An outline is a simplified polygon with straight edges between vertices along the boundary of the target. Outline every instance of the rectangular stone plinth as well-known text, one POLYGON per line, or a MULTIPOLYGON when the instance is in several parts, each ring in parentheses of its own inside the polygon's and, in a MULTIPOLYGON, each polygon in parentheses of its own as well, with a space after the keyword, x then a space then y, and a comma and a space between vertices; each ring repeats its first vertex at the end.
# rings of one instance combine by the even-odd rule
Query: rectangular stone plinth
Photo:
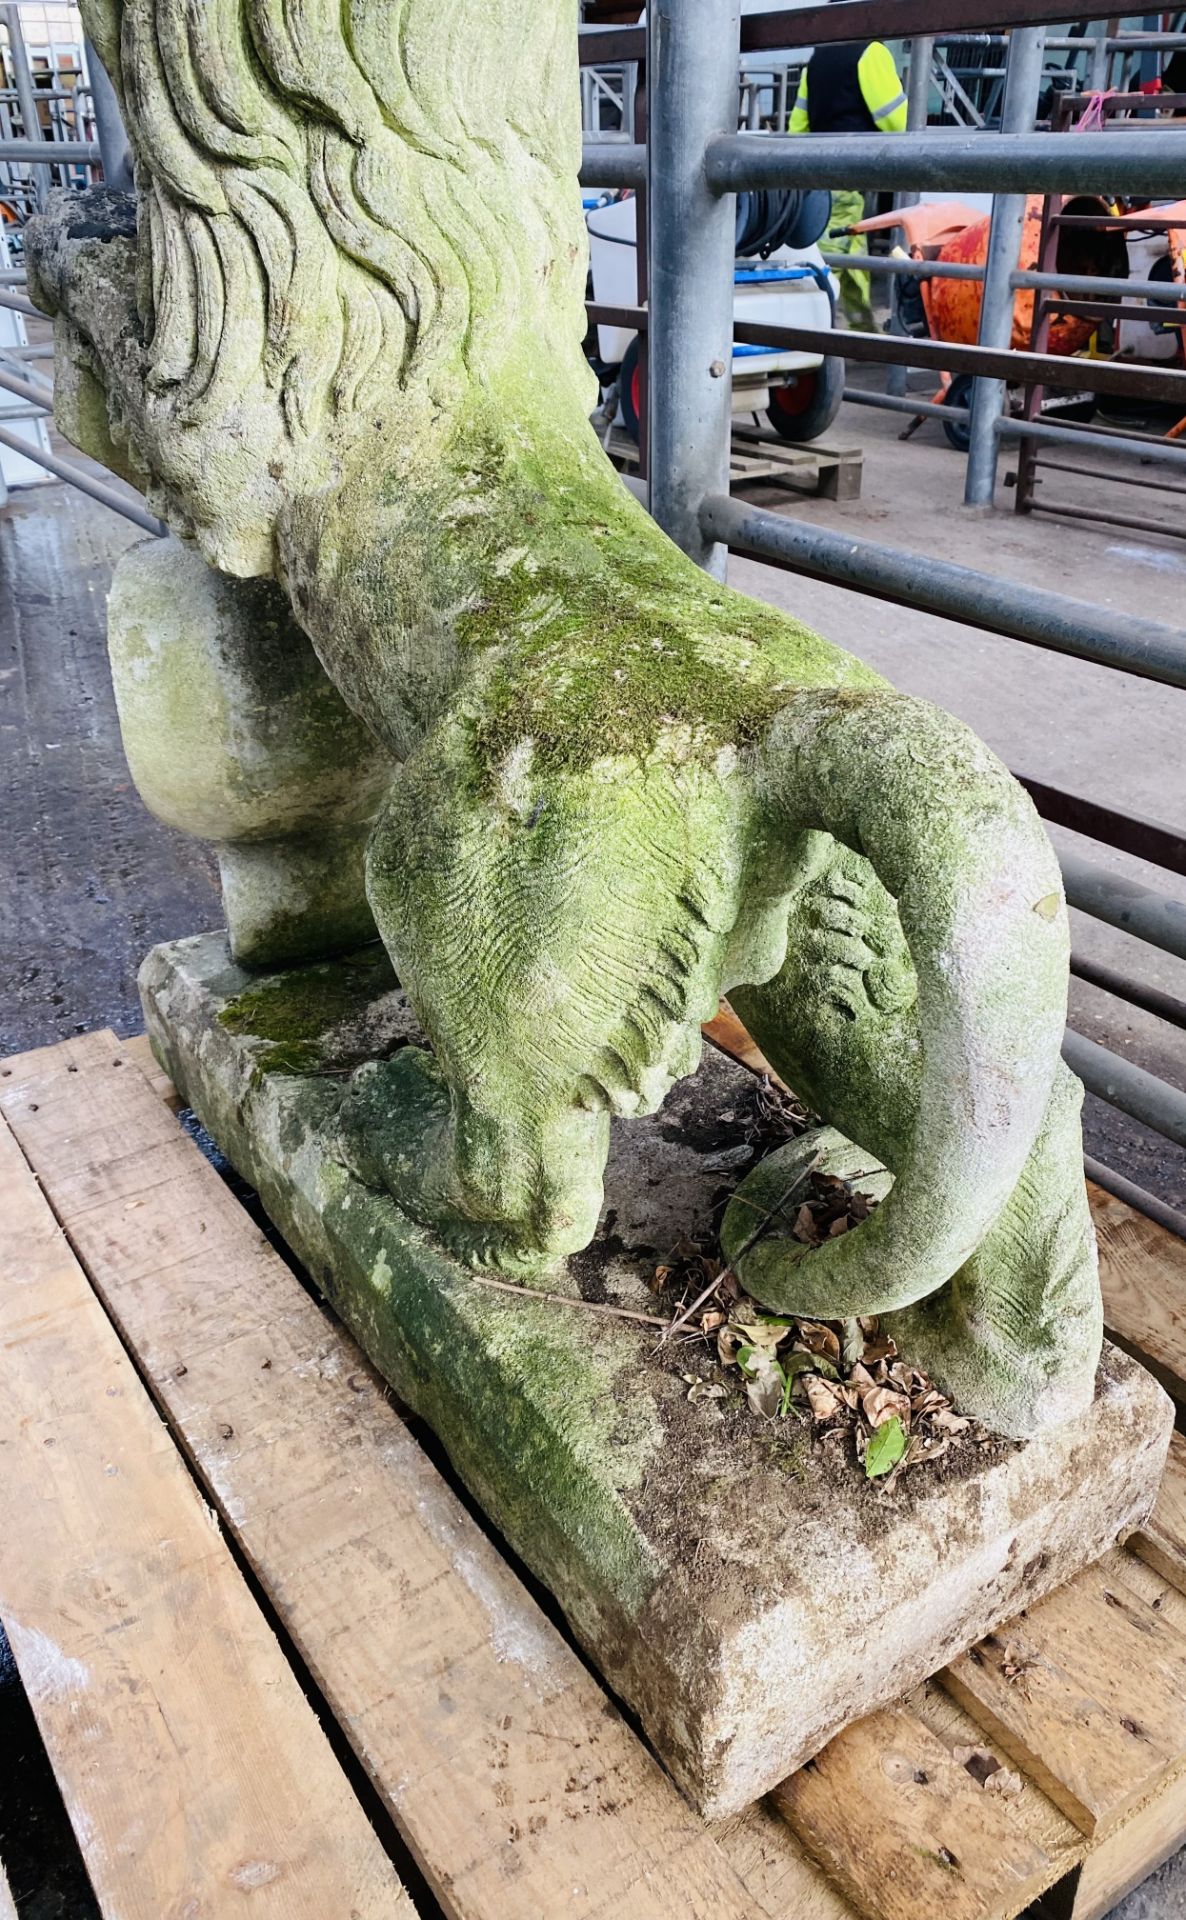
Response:
MULTIPOLYGON (((657 1751, 698 1808, 715 1817, 743 1807, 812 1755, 848 1721, 893 1698, 1099 1555, 1151 1508, 1172 1423, 1169 1400, 1132 1359, 1106 1348, 1093 1407, 1085 1417, 1024 1444, 991 1440, 911 1471, 889 1488, 869 1482, 846 1446, 814 1441, 796 1417, 762 1421, 731 1386, 721 1400, 688 1391, 716 1371, 705 1349, 662 1340, 652 1325, 498 1290, 464 1270, 387 1198, 359 1182, 337 1158, 336 1116, 351 1067, 420 1038, 380 949, 286 974, 250 977, 230 964, 223 936, 208 935, 155 949, 140 976, 148 1026, 161 1062, 230 1160, 255 1187, 286 1241, 404 1401, 431 1424, 489 1518, 553 1593, 608 1683, 636 1710, 657 1751)), ((766 1151, 751 1075, 709 1050, 697 1075, 677 1087, 656 1117, 617 1124, 598 1239, 549 1280, 552 1292, 654 1316, 653 1267, 683 1237, 710 1247, 723 1199, 746 1168, 743 1144, 766 1151)))

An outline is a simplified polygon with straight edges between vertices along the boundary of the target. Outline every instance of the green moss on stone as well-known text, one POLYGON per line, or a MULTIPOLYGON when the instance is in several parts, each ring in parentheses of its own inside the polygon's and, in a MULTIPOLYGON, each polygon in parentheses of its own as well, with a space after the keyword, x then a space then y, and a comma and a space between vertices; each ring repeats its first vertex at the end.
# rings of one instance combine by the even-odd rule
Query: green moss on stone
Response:
POLYGON ((263 1043, 255 1057, 257 1074, 277 1073, 294 1075, 320 1072, 326 1062, 321 1040, 335 1029, 361 1015, 375 998, 399 986, 384 947, 377 941, 344 958, 267 976, 235 996, 218 1013, 219 1024, 235 1035, 263 1043))

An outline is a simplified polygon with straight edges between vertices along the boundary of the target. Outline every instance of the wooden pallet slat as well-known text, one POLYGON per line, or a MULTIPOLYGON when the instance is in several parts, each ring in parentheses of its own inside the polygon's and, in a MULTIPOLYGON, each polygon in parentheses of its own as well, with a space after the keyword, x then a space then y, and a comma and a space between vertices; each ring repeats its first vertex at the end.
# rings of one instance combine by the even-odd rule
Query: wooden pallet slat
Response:
MULTIPOLYGON (((446 1913, 470 1920, 534 1920, 538 1914, 679 1920, 917 1920, 1012 1920, 1034 1898, 1047 1920, 1098 1920, 1186 1835, 1186 1443, 1177 1438, 1159 1508, 1128 1546, 1022 1616, 945 1676, 842 1734, 767 1801, 709 1830, 695 1817, 433 1468, 353 1341, 307 1293, 166 1109, 178 1099, 141 1040, 126 1045, 96 1034, 0 1066, 0 1102, 99 1293, 196 1469, 416 1855, 446 1913), (987 1792, 954 1752, 982 1744, 1023 1774, 1018 1796, 987 1792)), ((758 1072, 766 1065, 727 1006, 705 1034, 758 1072)), ((1155 1228, 1151 1246, 1172 1297, 1174 1252, 1155 1228)), ((1125 1260, 1136 1261, 1122 1215, 1116 1217, 1125 1260)), ((1118 1295, 1136 1293, 1135 1266, 1118 1295)), ((1161 1326, 1171 1361, 1174 1327, 1161 1326)))
POLYGON ((5 1223, 0 1290, 0 1612, 103 1914, 157 1920, 164 1914, 249 1912, 261 1920, 323 1920, 331 1912, 385 1920, 411 1913, 410 1904, 282 1653, 6 1125, 0 1120, 0 1207, 5 1223))
POLYGON ((988 1794, 916 1715, 897 1707, 879 1711, 838 1735, 819 1756, 785 1781, 772 1797, 789 1824, 861 1913, 873 1920, 918 1920, 921 1915, 943 1915, 945 1920, 1010 1920, 1054 1882, 1061 1867, 1024 1829, 1005 1797, 988 1794))
POLYGON ((1087 1835, 1100 1837, 1153 1792, 1162 1780, 1186 1764, 1186 1637, 1108 1566, 1096 1565, 961 1656, 943 1674, 944 1685, 990 1731, 1014 1760, 1087 1835))
POLYGON ((149 1374, 159 1403, 405 1837, 446 1913, 472 1920, 607 1919, 758 1920, 760 1910, 713 1839, 429 1462, 349 1336, 308 1296, 192 1142, 184 1177, 172 1165, 178 1125, 111 1035, 94 1035, 9 1062, 0 1100, 111 1316, 149 1374), (168 1205, 161 1205, 160 1165, 169 1166, 168 1205))
POLYGON ((1133 1550, 1180 1590, 1186 1593, 1186 1436, 1176 1431, 1172 1437, 1168 1463, 1160 1494, 1152 1515, 1129 1543, 1133 1550))
POLYGON ((1146 1365, 1174 1399, 1181 1419, 1186 1409, 1186 1243, 1090 1181, 1088 1187, 1099 1248, 1101 1285, 1104 1297, 1105 1321, 1110 1337, 1146 1365))
MULTIPOLYGON (((1116 1904, 1184 1843, 1186 1836, 1186 1768, 1180 1766, 1163 1777, 1152 1793, 1119 1822, 1087 1844, 1078 1873, 1053 1891, 1042 1904, 1043 1920, 1104 1920, 1116 1904)), ((1186 1639, 1186 1596, 1142 1559, 1127 1550, 1116 1549, 1099 1564, 1102 1576, 1132 1591, 1186 1639)))

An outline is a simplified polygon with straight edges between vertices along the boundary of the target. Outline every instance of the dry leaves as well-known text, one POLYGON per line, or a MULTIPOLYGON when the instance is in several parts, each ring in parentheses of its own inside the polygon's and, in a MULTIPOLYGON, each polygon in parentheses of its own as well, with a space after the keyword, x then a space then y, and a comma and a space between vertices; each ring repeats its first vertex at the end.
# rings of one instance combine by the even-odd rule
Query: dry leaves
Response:
MULTIPOLYGON (((851 1437, 854 1451, 867 1476, 891 1487, 903 1472, 940 1459, 974 1428, 926 1375, 899 1356, 894 1340, 874 1318, 829 1322, 769 1315, 743 1293, 733 1272, 694 1243, 683 1240, 655 1271, 654 1289, 680 1299, 670 1331, 709 1342, 726 1379, 737 1368, 751 1412, 763 1419, 783 1419, 796 1408, 821 1440, 851 1437)), ((806 1245, 819 1246, 867 1220, 877 1203, 842 1180, 814 1169, 810 1174, 808 1197, 796 1206, 791 1234, 806 1245)), ((687 1373, 688 1400, 720 1400, 728 1389, 687 1373)), ((767 1083, 762 1094, 776 1115, 786 1097, 767 1083)), ((786 1113, 787 1126, 799 1127, 793 1115, 786 1113)))

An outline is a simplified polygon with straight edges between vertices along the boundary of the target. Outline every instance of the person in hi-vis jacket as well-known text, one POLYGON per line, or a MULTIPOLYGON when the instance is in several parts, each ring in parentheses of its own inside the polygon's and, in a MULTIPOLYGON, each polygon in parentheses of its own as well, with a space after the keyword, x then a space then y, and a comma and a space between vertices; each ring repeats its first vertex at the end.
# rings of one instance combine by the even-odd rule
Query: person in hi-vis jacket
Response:
MULTIPOLYGON (((820 45, 802 71, 789 129, 791 133, 903 132, 907 123, 906 95, 890 50, 880 40, 820 45)), ((875 326, 870 297, 869 273, 847 268, 840 275, 840 305, 851 325, 871 330, 875 326)), ((831 248, 841 251, 863 250, 862 237, 840 231, 863 218, 863 195, 854 189, 834 192, 830 239, 831 248)))

